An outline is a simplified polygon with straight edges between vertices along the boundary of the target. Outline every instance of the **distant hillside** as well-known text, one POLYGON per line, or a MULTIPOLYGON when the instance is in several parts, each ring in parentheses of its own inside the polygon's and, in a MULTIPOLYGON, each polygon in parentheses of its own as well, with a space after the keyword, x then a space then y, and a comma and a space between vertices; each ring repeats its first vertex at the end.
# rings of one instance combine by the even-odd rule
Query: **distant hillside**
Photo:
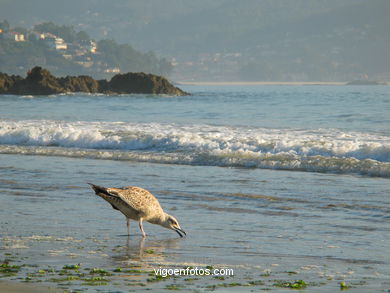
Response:
POLYGON ((237 37, 251 30, 265 28, 275 24, 293 20, 297 20, 336 8, 354 4, 365 0, 248 0, 242 1, 238 4, 236 0, 199 0, 195 1, 181 0, 145 0, 139 1, 117 0, 113 1, 97 0, 69 0, 65 2, 58 0, 36 0, 32 1, 18 0, 0 0, 0 18, 12 19, 15 25, 30 25, 45 21, 51 21, 62 24, 75 25, 77 29, 89 32, 94 38, 101 39, 108 34, 117 41, 131 43, 140 48, 151 50, 165 51, 174 54, 185 49, 198 53, 200 48, 220 50, 230 37, 237 37))
POLYGON ((131 43, 134 47, 144 51, 153 50, 159 55, 171 57, 175 65, 174 75, 175 79, 200 80, 352 80, 368 76, 371 80, 390 80, 390 35, 388 31, 390 19, 387 15, 390 10, 390 0, 247 0, 238 2, 234 0, 200 0, 196 1, 180 0, 145 0, 139 1, 117 0, 113 1, 97 0, 70 0, 66 2, 57 0, 0 0, 0 19, 5 18, 9 19, 13 25, 30 25, 49 20, 64 24, 73 24, 77 29, 87 31, 94 39, 112 38, 119 42, 131 43))
POLYGON ((172 70, 172 64, 164 58, 158 58, 153 52, 143 53, 126 44, 119 44, 113 40, 101 40, 96 42, 84 31, 77 32, 73 26, 58 25, 51 22, 43 23, 36 25, 31 29, 20 27, 11 27, 7 21, 0 21, 0 71, 15 74, 23 75, 34 66, 44 66, 57 75, 83 75, 88 74, 98 78, 108 78, 116 73, 125 72, 144 72, 168 76, 172 70))
POLYGON ((247 44, 247 54, 253 58, 242 69, 242 73, 247 77, 252 76, 268 74, 277 79, 286 78, 286 72, 290 74, 290 78, 294 75, 302 79, 327 80, 348 80, 365 76, 369 76, 375 79, 390 80, 390 36, 388 32, 390 25, 390 19, 387 15, 390 10, 390 0, 373 0, 368 2, 359 3, 335 9, 302 19, 274 25, 263 29, 253 30, 232 41, 228 47, 237 49, 241 47, 243 42, 247 44))

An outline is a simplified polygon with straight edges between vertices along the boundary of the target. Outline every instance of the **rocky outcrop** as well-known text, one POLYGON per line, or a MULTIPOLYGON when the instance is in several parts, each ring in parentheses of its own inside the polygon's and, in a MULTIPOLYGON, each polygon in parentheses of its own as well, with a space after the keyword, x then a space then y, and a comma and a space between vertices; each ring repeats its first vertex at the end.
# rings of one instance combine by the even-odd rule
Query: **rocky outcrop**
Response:
POLYGON ((67 76, 64 78, 59 78, 59 82, 62 87, 67 91, 65 92, 79 92, 98 93, 99 91, 99 82, 88 76, 67 76))
POLYGON ((14 83, 13 87, 9 88, 9 93, 13 94, 24 95, 46 95, 62 93, 64 89, 61 86, 57 78, 52 75, 49 71, 40 67, 35 67, 30 71, 25 79, 20 79, 14 83))
POLYGON ((178 95, 182 95, 182 91, 170 84, 167 79, 163 77, 150 74, 140 73, 128 73, 124 74, 118 74, 113 77, 112 78, 109 83, 109 90, 114 92, 121 93, 136 93, 143 94, 141 93, 157 94, 178 95))
POLYGON ((0 73, 0 94, 5 94, 7 93, 14 87, 15 83, 16 83, 23 79, 19 76, 15 76, 15 75, 10 76, 6 74, 2 73, 0 73))
POLYGON ((128 73, 115 75, 110 81, 104 80, 96 80, 88 76, 70 76, 58 78, 54 76, 47 70, 40 67, 35 67, 29 71, 26 78, 18 76, 10 76, 0 72, 0 94, 33 95, 47 95, 74 92, 98 93, 111 94, 162 94, 180 96, 189 94, 172 85, 166 78, 150 74, 140 73, 128 73))

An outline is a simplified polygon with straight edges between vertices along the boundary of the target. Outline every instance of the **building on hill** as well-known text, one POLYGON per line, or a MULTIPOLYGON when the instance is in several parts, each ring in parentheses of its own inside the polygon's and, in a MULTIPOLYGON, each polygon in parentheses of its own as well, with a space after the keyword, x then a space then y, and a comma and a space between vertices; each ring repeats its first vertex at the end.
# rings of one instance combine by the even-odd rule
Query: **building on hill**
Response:
POLYGON ((45 34, 41 34, 40 39, 45 42, 46 45, 50 48, 57 50, 67 50, 68 47, 64 40, 64 39, 61 38, 49 33, 43 33, 45 34))
POLYGON ((30 36, 36 40, 41 40, 45 39, 45 34, 44 34, 40 32, 35 31, 31 31, 29 34, 30 36))
POLYGON ((89 40, 85 40, 80 42, 80 48, 84 49, 87 52, 94 54, 97 52, 97 45, 95 41, 89 40))
POLYGON ((8 39, 12 40, 16 42, 24 42, 25 40, 25 38, 24 34, 16 32, 11 32, 3 33, 3 30, 1 33, 3 39, 8 39))
POLYGON ((103 71, 106 73, 120 73, 121 71, 119 67, 114 67, 112 68, 108 68, 103 71))

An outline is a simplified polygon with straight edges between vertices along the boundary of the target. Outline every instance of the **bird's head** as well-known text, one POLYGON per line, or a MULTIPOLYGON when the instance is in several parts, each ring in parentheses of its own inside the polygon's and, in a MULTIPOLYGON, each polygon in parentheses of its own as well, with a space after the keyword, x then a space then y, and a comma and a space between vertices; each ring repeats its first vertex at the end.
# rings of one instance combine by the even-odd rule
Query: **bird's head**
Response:
POLYGON ((181 228, 176 218, 170 215, 165 213, 165 218, 163 222, 160 224, 164 227, 175 231, 180 235, 178 236, 183 237, 182 232, 185 236, 186 234, 187 233, 183 230, 181 228))

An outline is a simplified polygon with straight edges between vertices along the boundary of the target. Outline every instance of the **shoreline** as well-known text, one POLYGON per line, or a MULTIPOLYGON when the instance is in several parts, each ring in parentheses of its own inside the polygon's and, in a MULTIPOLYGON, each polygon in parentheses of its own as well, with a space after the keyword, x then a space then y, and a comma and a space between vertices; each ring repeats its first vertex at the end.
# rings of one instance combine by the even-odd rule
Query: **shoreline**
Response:
POLYGON ((244 81, 222 82, 217 82, 197 81, 177 81, 176 84, 181 85, 188 86, 186 85, 197 86, 243 86, 270 85, 284 85, 291 86, 314 85, 327 85, 338 86, 345 85, 348 83, 346 82, 314 82, 316 81, 310 82, 288 82, 276 81, 272 82, 268 81, 260 81, 252 82, 248 81, 248 82, 244 81))

